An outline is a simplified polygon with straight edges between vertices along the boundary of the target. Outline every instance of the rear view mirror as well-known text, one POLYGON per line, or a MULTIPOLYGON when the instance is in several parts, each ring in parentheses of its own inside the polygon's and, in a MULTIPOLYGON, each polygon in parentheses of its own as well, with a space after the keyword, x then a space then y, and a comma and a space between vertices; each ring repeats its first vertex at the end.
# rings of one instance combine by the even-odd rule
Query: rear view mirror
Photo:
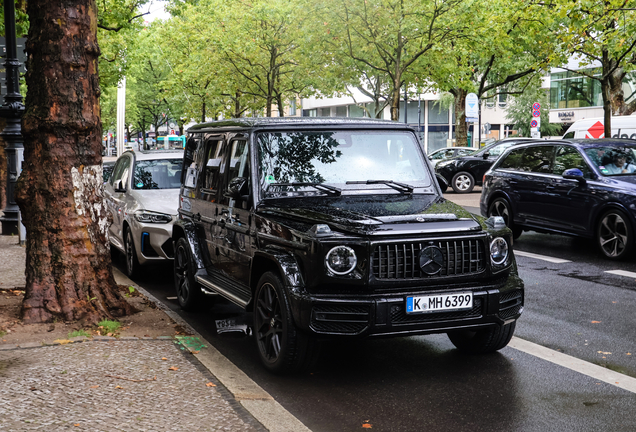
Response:
POLYGON ((484 154, 483 152, 483 158, 486 159, 490 156, 490 154, 487 150, 484 154))
POLYGON ((121 179, 120 180, 116 180, 113 185, 114 191, 117 192, 126 192, 126 189, 121 179))
POLYGON ((236 177, 230 180, 229 184, 224 196, 230 198, 237 200, 245 199, 249 193, 248 187, 248 183, 247 178, 243 177, 236 177))

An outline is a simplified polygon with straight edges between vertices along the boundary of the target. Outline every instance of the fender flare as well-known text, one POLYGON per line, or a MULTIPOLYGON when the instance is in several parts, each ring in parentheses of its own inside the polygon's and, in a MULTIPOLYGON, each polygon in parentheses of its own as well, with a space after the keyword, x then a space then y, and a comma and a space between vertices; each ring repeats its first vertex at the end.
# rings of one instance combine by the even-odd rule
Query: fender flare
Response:
POLYGON ((181 219, 178 219, 173 226, 172 237, 175 248, 175 257, 176 255, 176 243, 181 236, 186 239, 190 248, 192 257, 197 268, 197 269, 201 269, 205 268, 201 247, 199 243, 199 237, 197 234, 197 228, 192 222, 181 219))

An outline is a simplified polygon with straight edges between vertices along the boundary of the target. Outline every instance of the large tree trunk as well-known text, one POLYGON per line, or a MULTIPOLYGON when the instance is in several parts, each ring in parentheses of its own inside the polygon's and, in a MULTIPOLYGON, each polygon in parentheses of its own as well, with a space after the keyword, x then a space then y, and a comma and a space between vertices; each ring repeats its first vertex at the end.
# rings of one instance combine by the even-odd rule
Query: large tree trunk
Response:
POLYGON ((471 146, 468 142, 468 126, 466 122, 465 109, 465 103, 467 94, 466 90, 458 88, 453 90, 452 94, 456 97, 454 99, 455 123, 455 138, 456 146, 471 146))
POLYGON ((102 199, 101 130, 99 97, 100 93, 97 67, 99 50, 96 38, 97 22, 95 2, 90 0, 66 0, 59 2, 29 0, 27 7, 30 25, 26 48, 28 53, 26 82, 29 89, 25 102, 26 110, 23 119, 24 151, 24 166, 17 187, 17 200, 22 212, 27 231, 26 292, 22 308, 22 317, 25 323, 50 322, 56 319, 94 323, 101 319, 125 315, 134 311, 118 291, 112 273, 107 231, 110 222, 102 199))

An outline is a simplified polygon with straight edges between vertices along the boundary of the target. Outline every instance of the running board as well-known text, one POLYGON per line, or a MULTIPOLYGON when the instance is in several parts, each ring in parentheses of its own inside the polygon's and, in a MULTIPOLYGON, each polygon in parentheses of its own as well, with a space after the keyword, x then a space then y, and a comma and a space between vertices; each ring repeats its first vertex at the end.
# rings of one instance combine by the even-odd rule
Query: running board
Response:
POLYGON ((202 289, 205 293, 207 290, 211 290, 215 293, 219 294, 234 303, 244 308, 248 305, 250 299, 245 299, 233 292, 219 286, 219 285, 212 282, 204 276, 196 275, 196 281, 202 285, 202 289))

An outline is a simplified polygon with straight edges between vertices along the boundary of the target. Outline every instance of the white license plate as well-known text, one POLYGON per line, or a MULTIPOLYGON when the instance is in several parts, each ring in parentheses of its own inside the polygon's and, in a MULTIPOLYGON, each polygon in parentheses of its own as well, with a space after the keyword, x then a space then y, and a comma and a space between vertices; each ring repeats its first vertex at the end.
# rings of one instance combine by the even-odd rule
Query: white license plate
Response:
POLYGON ((448 311, 472 309, 473 305, 473 292, 460 292, 462 293, 440 294, 421 296, 412 296, 406 298, 406 314, 437 312, 440 311, 448 311))

